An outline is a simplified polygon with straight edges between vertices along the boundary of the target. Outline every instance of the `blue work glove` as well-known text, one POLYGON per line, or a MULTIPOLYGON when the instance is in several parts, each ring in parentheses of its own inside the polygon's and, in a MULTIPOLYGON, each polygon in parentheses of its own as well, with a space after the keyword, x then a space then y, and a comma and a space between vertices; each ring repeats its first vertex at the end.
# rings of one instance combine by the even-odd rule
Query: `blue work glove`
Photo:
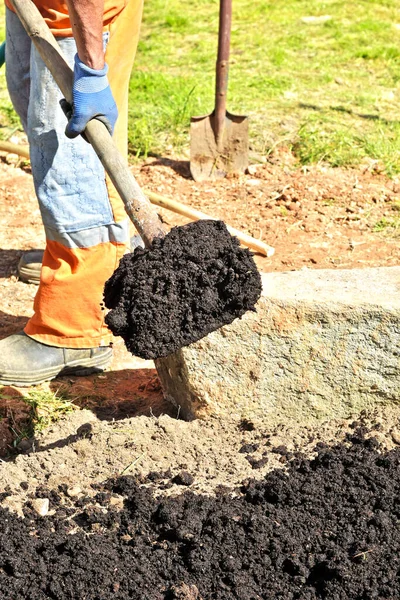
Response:
POLYGON ((76 54, 75 59, 74 74, 72 115, 66 127, 65 133, 68 138, 74 138, 83 132, 87 124, 91 119, 96 118, 104 123, 111 135, 118 116, 118 112, 116 104, 112 95, 107 76, 108 67, 106 64, 102 70, 95 70, 85 65, 76 54))

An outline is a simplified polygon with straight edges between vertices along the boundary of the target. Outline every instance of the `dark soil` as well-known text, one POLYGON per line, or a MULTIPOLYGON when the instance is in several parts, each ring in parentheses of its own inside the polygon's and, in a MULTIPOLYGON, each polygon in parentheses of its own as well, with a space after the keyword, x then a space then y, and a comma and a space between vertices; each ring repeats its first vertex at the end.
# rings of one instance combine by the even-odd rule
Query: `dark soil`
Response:
POLYGON ((137 248, 134 252, 123 257, 117 270, 106 283, 104 297, 106 307, 112 310, 106 315, 106 322, 114 334, 123 338, 128 349, 134 355, 145 359, 164 357, 198 340, 222 326, 228 324, 249 310, 255 310, 254 306, 261 294, 261 278, 250 251, 240 247, 239 241, 230 234, 222 221, 202 220, 183 226, 175 227, 162 239, 155 239, 151 249, 137 248))
MULTIPOLYGON (((400 597, 400 533, 399 529, 400 449, 383 452, 374 438, 365 439, 363 430, 356 430, 345 443, 331 448, 320 444, 314 460, 286 453, 287 469, 274 470, 262 481, 248 481, 235 491, 220 488, 215 497, 195 495, 189 490, 176 497, 156 497, 154 493, 171 486, 171 473, 151 474, 144 482, 127 476, 109 480, 93 498, 70 499, 62 486, 56 493, 38 489, 35 496, 48 497, 56 512, 53 516, 39 517, 29 508, 25 509, 26 516, 23 520, 1 508, 0 517, 0 600, 41 600, 46 598, 77 600, 137 599, 144 600, 236 600, 276 599, 289 600, 345 600, 396 599, 400 597), (124 509, 118 510, 109 499, 125 496, 124 509)), ((183 486, 191 483, 186 472, 182 477, 183 486)))

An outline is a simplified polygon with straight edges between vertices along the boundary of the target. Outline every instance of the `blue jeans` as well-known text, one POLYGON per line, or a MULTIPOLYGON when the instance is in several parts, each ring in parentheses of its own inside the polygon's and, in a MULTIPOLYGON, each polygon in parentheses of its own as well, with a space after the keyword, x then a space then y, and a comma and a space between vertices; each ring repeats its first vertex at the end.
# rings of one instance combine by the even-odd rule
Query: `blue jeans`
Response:
MULTIPOLYGON (((109 241, 125 243, 129 240, 129 219, 115 223, 106 185, 104 169, 91 146, 80 137, 70 141, 65 135, 66 118, 59 104, 62 94, 16 15, 7 8, 6 13, 6 75, 9 94, 29 140, 31 164, 33 177, 47 239, 58 242, 68 247, 88 247, 109 241)), ((75 40, 71 37, 57 40, 66 59, 72 68, 76 47, 75 40)), ((106 45, 108 34, 104 34, 106 45)))

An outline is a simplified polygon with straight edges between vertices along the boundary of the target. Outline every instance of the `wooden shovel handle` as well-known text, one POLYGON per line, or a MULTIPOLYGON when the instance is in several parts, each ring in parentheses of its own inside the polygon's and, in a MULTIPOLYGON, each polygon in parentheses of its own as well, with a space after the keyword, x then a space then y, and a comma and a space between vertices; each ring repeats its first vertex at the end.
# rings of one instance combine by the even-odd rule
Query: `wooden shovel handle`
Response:
POLYGON ((216 80, 215 103, 215 134, 217 146, 223 131, 226 112, 229 66, 230 43, 232 12, 232 0, 220 0, 218 40, 218 52, 216 66, 216 80))
MULTIPOLYGON (((151 246, 153 239, 165 235, 165 231, 156 211, 152 206, 138 185, 125 160, 119 152, 105 126, 94 118, 87 125, 85 133, 116 188, 123 202, 127 213, 137 229, 147 247, 151 246)), ((68 102, 72 100, 73 73, 63 56, 55 39, 37 8, 31 0, 11 0, 19 19, 68 102)))
MULTIPOLYGON (((216 218, 178 202, 173 200, 149 191, 145 192, 153 204, 194 220, 207 219, 216 220, 216 218)), ((275 253, 275 249, 260 240, 258 240, 228 225, 227 228, 231 234, 235 236, 246 246, 270 258, 275 253)))
POLYGON ((0 151, 15 154, 20 156, 29 160, 30 159, 29 146, 17 144, 6 141, 0 140, 0 151))

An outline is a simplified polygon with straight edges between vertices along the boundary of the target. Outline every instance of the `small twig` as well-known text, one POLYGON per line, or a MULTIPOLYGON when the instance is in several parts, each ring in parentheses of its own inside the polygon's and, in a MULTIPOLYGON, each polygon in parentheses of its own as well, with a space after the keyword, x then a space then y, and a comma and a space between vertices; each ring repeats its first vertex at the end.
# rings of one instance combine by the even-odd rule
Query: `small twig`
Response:
POLYGON ((325 158, 328 154, 329 153, 324 153, 320 159, 318 161, 317 166, 321 166, 319 165, 323 164, 323 162, 325 158))
POLYGON ((4 139, 4 141, 8 141, 14 134, 15 132, 19 130, 19 126, 16 126, 10 131, 4 139))
POLYGON ((219 157, 220 156, 217 156, 214 161, 212 167, 211 172, 211 174, 212 176, 217 165, 217 161, 219 157))
POLYGON ((351 239, 349 239, 349 248, 352 252, 354 250, 356 246, 362 245, 366 243, 367 242, 357 242, 351 239))
POLYGON ((146 453, 144 452, 125 468, 120 474, 120 475, 124 475, 127 472, 140 460, 144 457, 146 453))
POLYGON ((286 136, 282 138, 275 141, 271 146, 267 152, 267 156, 268 158, 279 145, 285 143, 283 142, 289 141, 289 143, 292 139, 292 136, 286 136))
POLYGON ((286 233, 288 233, 293 229, 299 226, 303 223, 303 219, 300 220, 291 225, 286 229, 286 233))
POLYGON ((360 552, 354 555, 353 556, 352 558, 354 559, 362 556, 364 560, 366 558, 366 554, 373 552, 374 549, 373 548, 368 550, 360 552))
POLYGON ((283 196, 285 191, 291 186, 289 185, 285 185, 280 193, 279 193, 271 199, 270 198, 269 202, 273 202, 279 199, 283 196))

